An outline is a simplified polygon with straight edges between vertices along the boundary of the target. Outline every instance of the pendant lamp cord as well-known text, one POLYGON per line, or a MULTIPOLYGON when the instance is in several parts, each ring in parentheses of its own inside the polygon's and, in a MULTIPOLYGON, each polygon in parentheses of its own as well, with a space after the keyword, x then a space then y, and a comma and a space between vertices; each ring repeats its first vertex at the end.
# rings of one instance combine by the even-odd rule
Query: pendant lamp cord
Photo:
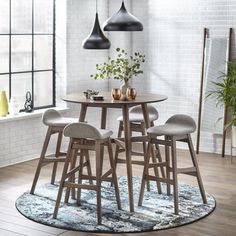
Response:
POLYGON ((98 13, 98 7, 97 0, 96 1, 96 13, 98 13))

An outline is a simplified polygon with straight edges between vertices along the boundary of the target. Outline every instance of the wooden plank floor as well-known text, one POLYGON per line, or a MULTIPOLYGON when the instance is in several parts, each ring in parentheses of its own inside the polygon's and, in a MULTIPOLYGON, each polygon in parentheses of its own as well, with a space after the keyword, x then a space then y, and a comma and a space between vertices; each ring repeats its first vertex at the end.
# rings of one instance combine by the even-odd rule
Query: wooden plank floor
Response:
MULTIPOLYGON (((234 164, 230 164, 229 158, 221 158, 220 156, 211 154, 200 154, 198 158, 203 179, 206 191, 210 193, 216 198, 217 204, 216 210, 209 216, 197 222, 184 226, 172 229, 160 231, 144 233, 139 233, 139 235, 168 236, 204 236, 208 235, 215 236, 232 236, 236 235, 236 157, 234 164)), ((15 209, 15 200, 19 195, 30 188, 34 174, 37 160, 35 160, 0 169, 0 236, 7 236, 28 235, 33 236, 46 236, 59 235, 64 236, 89 235, 97 235, 90 233, 85 233, 63 230, 36 223, 25 218, 15 209)), ((179 156, 178 160, 180 166, 185 166, 189 163, 187 152, 183 151, 178 151, 179 156)), ((42 172, 40 182, 49 182, 49 178, 51 166, 46 166, 42 172)), ((196 180, 192 177, 183 175, 178 177, 181 182, 196 184, 196 180)), ((134 175, 141 175, 142 171, 142 167, 138 166, 133 166, 134 175)), ((118 175, 126 173, 124 165, 118 165, 118 175)))

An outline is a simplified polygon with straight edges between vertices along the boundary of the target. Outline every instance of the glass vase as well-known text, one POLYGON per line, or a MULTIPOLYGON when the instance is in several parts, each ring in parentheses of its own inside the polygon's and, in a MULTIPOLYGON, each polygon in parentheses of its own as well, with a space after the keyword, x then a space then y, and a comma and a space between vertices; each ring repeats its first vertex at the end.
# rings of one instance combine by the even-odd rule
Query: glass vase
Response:
POLYGON ((121 92, 121 99, 119 100, 124 100, 122 101, 128 100, 127 95, 127 89, 130 87, 129 82, 128 80, 124 80, 123 83, 120 88, 121 92))

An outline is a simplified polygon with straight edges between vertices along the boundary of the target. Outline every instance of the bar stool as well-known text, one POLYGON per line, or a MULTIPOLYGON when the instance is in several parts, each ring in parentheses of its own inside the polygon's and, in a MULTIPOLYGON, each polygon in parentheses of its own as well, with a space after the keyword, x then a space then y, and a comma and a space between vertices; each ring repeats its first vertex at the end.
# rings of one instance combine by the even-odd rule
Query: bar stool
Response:
POLYGON ((81 203, 81 189, 85 189, 92 190, 96 191, 97 199, 97 223, 101 224, 102 220, 101 207, 101 181, 109 181, 114 185, 118 209, 121 209, 121 205, 120 201, 118 184, 113 157, 112 148, 110 137, 113 131, 101 129, 97 129, 89 124, 83 123, 73 123, 65 127, 64 132, 64 136, 69 137, 70 141, 62 175, 57 198, 54 210, 53 216, 54 220, 57 216, 64 187, 67 187, 65 199, 65 202, 67 202, 70 194, 70 189, 77 188, 77 204, 80 205, 81 203), (83 173, 83 168, 90 163, 84 162, 84 157, 88 156, 89 158, 88 151, 91 150, 95 150, 96 166, 96 176, 92 176, 91 174, 85 175, 83 173), (110 168, 107 172, 103 174, 102 171, 103 156, 101 150, 103 145, 106 145, 108 149, 110 168), (79 165, 74 168, 69 168, 69 164, 74 162, 73 160, 77 155, 79 149, 80 151, 80 158, 79 165), (92 183, 86 184, 81 181, 85 179, 92 180, 96 180, 96 184, 92 183), (78 172, 78 183, 71 181, 76 172, 78 172))
POLYGON ((179 214, 178 197, 178 185, 177 174, 185 174, 197 177, 199 187, 203 202, 206 205, 207 201, 198 165, 195 153, 190 134, 196 130, 196 125, 194 121, 191 117, 182 114, 178 114, 173 116, 168 119, 164 125, 157 126, 149 128, 147 131, 149 137, 148 152, 148 156, 145 161, 145 165, 143 174, 140 193, 138 205, 141 206, 143 199, 145 185, 145 181, 149 180, 153 180, 159 182, 163 182, 167 184, 167 195, 170 195, 170 185, 173 185, 173 189, 175 214, 179 214), (188 144, 189 149, 193 165, 192 167, 184 168, 177 168, 176 143, 176 141, 185 142, 188 144), (156 164, 150 162, 151 153, 150 150, 150 145, 155 144, 153 143, 157 143, 165 146, 165 151, 166 159, 164 162, 156 164), (155 167, 164 166, 166 167, 166 178, 161 178, 158 176, 152 176, 148 174, 148 169, 155 167), (171 147, 172 161, 172 167, 170 166, 169 147, 171 147), (166 138, 164 140, 158 139, 157 136, 163 136, 166 138), (172 178, 170 177, 170 173, 172 173, 172 178))
POLYGON ((77 122, 77 119, 73 118, 70 118, 62 117, 60 113, 57 111, 53 109, 49 109, 44 112, 44 113, 42 117, 42 122, 43 120, 44 125, 48 126, 47 133, 44 142, 40 157, 34 178, 30 192, 32 194, 34 194, 35 189, 40 173, 42 167, 48 164, 53 163, 53 167, 51 179, 51 184, 54 184, 56 175, 57 167, 58 162, 64 162, 65 160, 66 153, 62 153, 60 150, 61 146, 63 131, 64 127, 70 123, 77 122), (47 149, 50 141, 51 136, 55 134, 58 134, 56 149, 55 154, 53 155, 46 156, 47 149))
MULTIPOLYGON (((146 140, 141 137, 146 135, 146 129, 143 114, 142 107, 140 106, 136 106, 130 109, 129 117, 131 134, 132 137, 132 132, 140 132, 142 136, 137 136, 130 141, 133 142, 140 142, 141 140, 143 147, 143 152, 136 152, 132 150, 131 155, 139 156, 143 156, 144 158, 146 151, 146 140)), ((158 119, 159 115, 158 112, 154 106, 150 105, 147 105, 148 109, 149 119, 152 127, 153 125, 154 127, 154 121, 158 119)), ((123 159, 119 158, 119 153, 126 151, 125 150, 125 149, 120 147, 118 142, 115 151, 115 166, 119 163, 125 163, 127 162, 123 159)), ((121 115, 117 120, 119 121, 118 138, 122 138, 122 132, 124 131, 123 122, 123 118, 121 115)), ((156 144, 157 158, 161 161, 162 161, 161 156, 159 152, 158 144, 156 144)), ((132 160, 132 164, 144 165, 144 161, 138 161, 132 160)), ((164 170, 163 173, 164 175, 164 170)))

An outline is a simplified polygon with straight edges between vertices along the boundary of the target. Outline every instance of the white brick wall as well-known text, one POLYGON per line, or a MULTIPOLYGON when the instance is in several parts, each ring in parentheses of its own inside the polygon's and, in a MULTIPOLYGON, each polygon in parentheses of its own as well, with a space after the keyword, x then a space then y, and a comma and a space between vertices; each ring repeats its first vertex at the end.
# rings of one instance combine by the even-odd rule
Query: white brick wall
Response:
MULTIPOLYGON (((144 75, 134 80, 133 85, 139 90, 145 90, 157 93, 167 94, 169 99, 165 102, 156 105, 161 115, 158 123, 164 122, 168 117, 176 113, 185 113, 197 118, 198 101, 200 80, 202 41, 203 26, 211 29, 211 36, 226 36, 229 27, 236 28, 236 1, 232 0, 183 0, 179 1, 173 0, 150 0, 126 1, 127 8, 144 23, 144 32, 110 32, 109 36, 112 46, 110 51, 104 50, 83 50, 81 44, 83 39, 87 37, 94 23, 95 9, 95 0, 57 0, 57 6, 60 10, 57 20, 57 46, 57 101, 62 106, 61 98, 64 94, 73 92, 82 91, 88 88, 103 90, 109 90, 114 87, 119 87, 121 83, 112 81, 94 81, 89 78, 90 73, 94 71, 96 63, 103 62, 108 55, 112 56, 116 47, 122 47, 130 51, 139 51, 147 55, 147 61, 144 75)), ((38 157, 40 152, 45 134, 45 128, 41 123, 40 117, 31 119, 0 123, 0 167, 6 165, 38 157)), ((99 0, 99 17, 101 25, 112 14, 119 9, 121 1, 99 0)), ((208 133, 203 135, 201 150, 220 152, 220 139, 212 134, 208 133), (218 141, 214 142, 215 137, 218 141)), ((98 110, 91 109, 87 118, 89 122, 98 125, 100 116, 98 110)), ((114 120, 121 113, 118 111, 109 112, 109 127, 116 130, 117 124, 114 120)), ((67 114, 78 118, 79 106, 68 104, 72 111, 67 114)), ((236 57, 235 36, 232 48, 233 56, 236 57)), ((227 143, 227 151, 229 151, 229 143, 227 143)), ((49 151, 53 150, 51 144, 49 151)))
MULTIPOLYGON (((45 136, 46 132, 46 127, 42 124, 41 119, 41 115, 35 117, 17 120, 8 121, 4 122, 0 121, 0 167, 32 159, 39 157, 45 136)), ((56 84, 56 95, 57 105, 61 106, 65 106, 65 102, 62 102, 61 98, 66 92, 66 34, 66 17, 67 13, 66 8, 66 0, 57 0, 57 10, 56 14, 57 18, 57 27, 56 38, 57 56, 56 61, 57 67, 57 71, 56 75, 57 79, 56 84)), ((48 150, 49 153, 55 152, 55 137, 53 137, 48 150)))
MULTIPOLYGON (((229 27, 236 29, 235 13, 236 9, 236 1, 224 0, 210 0, 206 1, 200 0, 180 0, 182 1, 168 0, 163 1, 157 0, 142 0, 138 1, 133 1, 133 11, 141 20, 144 24, 144 30, 143 34, 138 34, 134 33, 132 42, 133 50, 139 50, 145 52, 148 58, 146 75, 143 80, 143 83, 137 84, 137 88, 142 88, 144 84, 148 85, 147 90, 157 93, 163 93, 168 95, 169 99, 157 106, 160 112, 160 121, 157 123, 162 123, 170 116, 177 113, 185 113, 190 115, 197 120, 200 83, 201 65, 201 58, 203 39, 203 28, 206 27, 210 29, 210 37, 227 37, 229 27)), ((221 152, 221 147, 220 138, 210 133, 203 132, 201 139, 201 150, 211 152, 221 152)), ((235 37, 233 40, 233 56, 235 59, 235 37)), ((227 142, 227 153, 229 153, 229 142, 227 142)))
MULTIPOLYGON (((85 91, 87 89, 106 90, 108 87, 108 83, 106 80, 100 81, 91 80, 90 75, 91 73, 95 72, 95 64, 105 61, 108 55, 108 50, 84 50, 82 47, 82 41, 89 35, 92 28, 94 24, 96 8, 95 1, 91 0, 83 1, 72 0, 68 0, 67 3, 68 10, 67 27, 67 60, 68 64, 67 69, 67 92, 69 93, 85 91)), ((98 12, 100 24, 106 20, 107 16, 108 10, 106 1, 99 1, 98 8, 98 12)), ((99 124, 98 116, 96 114, 96 110, 92 109, 89 109, 89 113, 85 120, 89 121, 95 125, 99 124)), ((79 105, 73 104, 75 105, 69 104, 68 105, 71 109, 70 115, 77 117, 79 116, 79 105)))

